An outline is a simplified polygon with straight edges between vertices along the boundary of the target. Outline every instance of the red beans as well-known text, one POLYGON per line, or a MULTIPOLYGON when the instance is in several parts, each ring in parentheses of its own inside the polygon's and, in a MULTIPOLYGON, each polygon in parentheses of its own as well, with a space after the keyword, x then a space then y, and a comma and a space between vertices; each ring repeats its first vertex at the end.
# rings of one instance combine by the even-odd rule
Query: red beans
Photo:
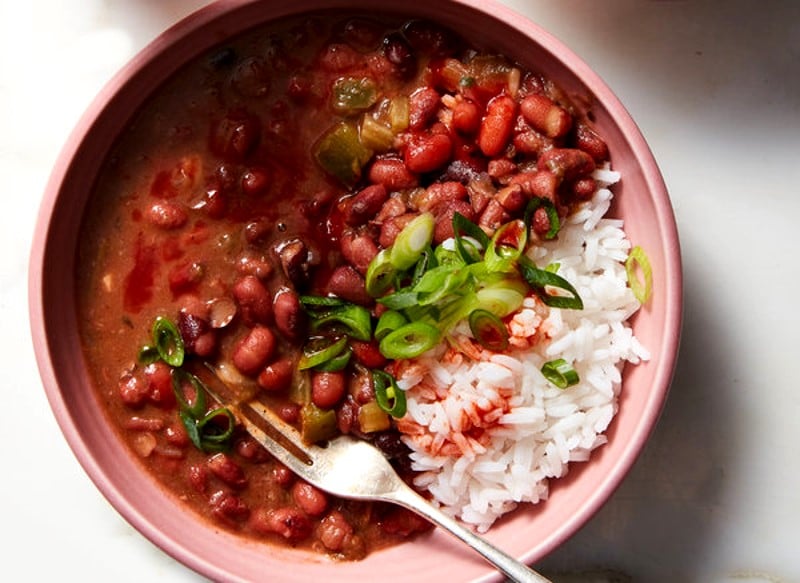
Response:
POLYGON ((135 408, 143 405, 149 394, 150 390, 148 384, 138 377, 128 373, 123 376, 119 381, 118 390, 119 395, 122 402, 129 407, 135 408))
POLYGON ((353 535, 353 528, 342 514, 338 511, 334 510, 321 521, 319 528, 319 532, 320 540, 327 549, 336 552, 341 551, 345 544, 347 539, 353 535))
POLYGON ((395 158, 382 158, 375 161, 369 169, 368 176, 369 181, 374 184, 381 184, 390 192, 411 188, 415 187, 418 183, 418 179, 406 166, 402 160, 395 158))
POLYGON ((250 515, 250 510, 240 497, 225 491, 221 490, 212 494, 209 500, 209 504, 212 514, 225 521, 234 522, 239 522, 245 520, 250 515))
POLYGON ((309 518, 302 510, 292 507, 281 507, 276 509, 269 510, 261 508, 255 511, 251 519, 251 525, 254 530, 266 534, 276 534, 292 542, 299 542, 311 536, 313 526, 309 518))
POLYGON ((413 92, 409 98, 409 129, 416 131, 424 129, 435 116, 440 106, 440 95, 436 90, 431 87, 423 87, 413 92))
POLYGON ((328 506, 328 499, 325 493, 306 482, 302 481, 297 481, 292 487, 292 497, 294 501, 300 509, 310 516, 320 516, 325 512, 328 506))
POLYGON ((312 388, 311 397, 314 404, 318 407, 325 409, 331 408, 337 404, 344 397, 346 386, 344 372, 315 372, 312 378, 312 388))
POLYGON ((467 190, 460 182, 450 181, 431 184, 419 197, 415 199, 416 206, 419 211, 424 212, 431 210, 442 202, 457 200, 466 198, 467 194, 467 190))
POLYGON ((450 159, 452 151, 452 142, 449 135, 441 133, 413 135, 405 152, 404 159, 405 165, 411 171, 417 174, 431 172, 445 165, 450 159))
POLYGON ((348 265, 336 268, 328 280, 326 287, 327 292, 348 301, 358 304, 367 306, 373 303, 373 299, 366 291, 364 277, 356 269, 348 265))
POLYGON ((224 453, 217 453, 209 458, 206 463, 207 467, 212 474, 229 486, 236 489, 243 489, 247 484, 247 480, 241 467, 227 455, 224 453))
POLYGON ((263 194, 269 189, 270 183, 270 176, 266 169, 262 168, 252 168, 247 170, 242 174, 241 183, 242 192, 246 195, 251 196, 257 196, 263 194))
POLYGON ((471 135, 478 131, 481 122, 479 109, 475 103, 469 100, 462 100, 457 103, 453 109, 452 125, 455 130, 466 135, 471 135))
POLYGON ((350 345, 353 351, 353 355, 357 362, 365 367, 373 369, 378 368, 382 368, 387 362, 387 360, 380 351, 377 342, 367 342, 351 340, 350 345))
POLYGON ((167 364, 161 361, 146 365, 143 372, 148 384, 148 398, 150 402, 162 408, 168 408, 174 406, 175 402, 175 397, 173 389, 171 370, 167 364))
POLYGON ((548 170, 558 177, 567 181, 571 181, 591 173, 595 168, 595 163, 592 157, 582 150, 570 148, 553 148, 543 153, 539 158, 537 162, 537 168, 540 170, 548 170))
POLYGON ((267 391, 285 391, 290 387, 294 372, 295 364, 290 358, 284 358, 267 365, 260 373, 257 380, 258 384, 267 391))
POLYGON ((170 270, 168 277, 168 282, 170 290, 174 295, 180 295, 195 290, 202 280, 204 275, 204 269, 201 263, 195 262, 186 262, 177 265, 170 270))
POLYGON ((157 201, 152 204, 148 210, 146 217, 147 221, 157 227, 167 230, 172 230, 177 229, 185 225, 188 219, 187 211, 179 204, 167 201, 157 201))
POLYGON ((474 220, 474 213, 472 205, 465 200, 450 200, 438 204, 433 210, 435 218, 434 237, 434 242, 438 244, 454 236, 454 232, 452 223, 454 214, 458 212, 470 221, 474 220))
POLYGON ((576 124, 575 132, 576 140, 576 147, 587 153, 598 163, 608 160, 609 156, 609 152, 608 147, 604 140, 590 126, 585 123, 580 122, 576 124))
POLYGON ((525 97, 520 103, 520 110, 523 116, 534 128, 550 138, 560 138, 566 135, 572 127, 572 117, 568 112, 545 95, 533 94, 525 97))
POLYGON ((260 138, 260 121, 247 112, 237 111, 230 113, 215 124, 212 128, 209 143, 211 151, 224 160, 234 162, 243 161, 255 148, 260 138))
POLYGON ((233 363, 239 371, 246 375, 256 375, 266 364, 274 354, 276 345, 275 336, 269 327, 257 325, 235 345, 232 354, 233 363))
POLYGON ((379 251, 377 245, 369 235, 349 231, 342 235, 340 243, 343 256, 353 267, 361 273, 365 274, 370 263, 379 251))
POLYGON ((355 195, 344 202, 343 207, 344 219, 345 223, 351 226, 358 226, 374 218, 388 198, 388 193, 384 184, 375 184, 364 188, 355 195))
POLYGON ((517 107, 516 102, 509 96, 502 94, 491 99, 488 104, 486 113, 482 121, 478 137, 478 145, 483 154, 490 157, 498 156, 507 146, 513 130, 517 107))
POLYGON ((239 307, 244 323, 249 326, 257 324, 266 324, 271 322, 272 318, 272 299, 269 292, 260 279, 253 275, 246 275, 236 281, 231 291, 239 307))
POLYGON ((304 334, 306 327, 306 317, 300 302, 298 294, 294 291, 287 288, 283 288, 275 295, 273 303, 273 312, 276 327, 281 334, 287 338, 292 339, 298 339, 304 334))

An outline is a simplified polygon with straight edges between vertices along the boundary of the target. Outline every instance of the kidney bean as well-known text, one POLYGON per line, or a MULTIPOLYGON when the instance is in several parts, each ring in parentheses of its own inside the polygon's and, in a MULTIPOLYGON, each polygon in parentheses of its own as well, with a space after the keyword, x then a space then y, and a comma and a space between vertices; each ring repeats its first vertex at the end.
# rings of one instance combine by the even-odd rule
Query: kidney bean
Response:
POLYGON ((368 172, 368 178, 371 183, 376 184, 381 184, 390 192, 412 188, 418 185, 418 179, 408 168, 402 160, 395 158, 378 158, 371 166, 368 172))
POLYGON ((478 225, 489 235, 493 234, 495 230, 509 219, 509 214, 497 200, 493 199, 487 203, 486 207, 481 214, 478 221, 478 225))
POLYGON ((510 184, 518 184, 528 196, 535 196, 549 199, 555 203, 560 182, 559 178, 554 174, 548 170, 524 171, 518 174, 511 179, 510 184))
POLYGON ((452 111, 452 124, 454 129, 458 132, 465 135, 472 135, 479 130, 481 122, 479 107, 472 101, 467 99, 463 99, 458 101, 452 111))
POLYGON ((551 226, 550 219, 546 211, 543 207, 539 207, 534 211, 531 222, 531 227, 534 233, 542 237, 548 232, 551 226))
POLYGON ((192 465, 188 467, 186 479, 190 486, 196 491, 203 494, 206 491, 208 483, 208 472, 203 466, 197 465, 192 465))
POLYGON ((127 373, 120 378, 118 386, 118 390, 121 401, 128 407, 137 408, 144 404, 149 395, 150 389, 149 384, 139 377, 129 373, 127 373))
POLYGON ((517 104, 509 95, 501 94, 491 99, 487 105, 486 113, 483 118, 479 132, 478 139, 479 148, 486 156, 493 157, 499 155, 506 147, 510 139, 516 116, 517 104))
POLYGON ((363 189, 353 196, 345 200, 343 206, 344 222, 351 226, 358 226, 365 223, 376 216, 388 198, 388 193, 384 184, 374 184, 363 189))
POLYGON ((416 131, 424 129, 435 116, 440 106, 440 101, 441 97, 438 91, 429 86, 424 86, 414 91, 409 97, 409 129, 416 131))
POLYGON ((456 211, 472 222, 475 215, 472 205, 465 200, 452 200, 443 202, 432 209, 435 217, 435 223, 433 241, 438 244, 454 236, 454 232, 452 224, 453 217, 456 211))
POLYGON ((228 207, 227 198, 222 188, 215 184, 209 184, 206 188, 202 196, 191 205, 192 209, 204 212, 210 218, 217 220, 224 218, 227 212, 228 207))
POLYGON ((383 52, 386 58, 396 69, 400 77, 404 79, 408 79, 416 73, 417 67, 417 61, 411 47, 403 36, 398 33, 390 33, 385 38, 383 44, 383 52))
POLYGON ((205 272, 203 265, 197 262, 186 262, 173 267, 168 274, 168 283, 171 293, 175 296, 194 291, 203 279, 205 272))
POLYGON ((353 535, 354 530, 343 514, 337 510, 333 510, 321 521, 317 531, 321 542, 329 551, 339 552, 344 548, 347 538, 353 535))
MULTIPOLYGON (((184 309, 179 312, 177 320, 177 327, 181 335, 186 351, 191 354, 198 353, 198 346, 200 339, 211 332, 211 330, 207 320, 191 313, 188 310, 184 309)), ((201 343, 201 352, 206 352, 201 343)))
POLYGON ((474 158, 463 158, 454 160, 450 162, 444 171, 441 176, 441 180, 448 181, 455 181, 467 185, 472 181, 480 178, 484 170, 481 161, 474 158))
POLYGON ((291 493, 294 501, 300 509, 310 516, 320 516, 325 512, 328 506, 328 499, 326 494, 317 488, 307 482, 298 480, 292 487, 291 493))
POLYGON ((407 224, 417 216, 417 213, 407 213, 402 215, 390 218, 381 225, 378 243, 384 248, 386 248, 393 244, 397 236, 407 224))
POLYGON ((553 148, 542 153, 537 162, 537 168, 540 170, 548 170, 563 180, 567 181, 571 181, 589 174, 595 169, 595 164, 593 158, 587 153, 581 150, 572 148, 553 148))
POLYGON ((184 156, 172 169, 162 171, 157 173, 151 185, 150 191, 151 195, 166 199, 181 196, 188 196, 196 187, 200 179, 202 168, 202 159, 198 156, 184 156))
POLYGON ((350 378, 347 389, 349 397, 358 405, 362 405, 375 399, 374 385, 372 372, 360 370, 350 378))
POLYGON ((454 181, 446 181, 448 182, 433 183, 426 189, 417 196, 412 197, 412 204, 416 206, 419 211, 424 212, 429 211, 440 204, 446 202, 463 199, 467 197, 467 191, 462 183, 454 181))
POLYGON ((404 154, 404 161, 407 168, 412 172, 420 174, 433 171, 445 165, 450 159, 452 152, 452 141, 449 135, 442 133, 415 134, 410 139, 404 154))
POLYGON ((273 312, 276 326, 279 332, 285 337, 292 340, 296 340, 302 337, 305 332, 307 319, 304 311, 301 305, 298 294, 294 291, 287 288, 283 288, 275 295, 273 303, 273 312))
POLYGON ((398 506, 394 506, 389 508, 388 512, 382 519, 380 523, 381 529, 387 533, 407 537, 415 533, 428 531, 432 528, 432 524, 415 513, 398 506))
POLYGON ((164 427, 164 420, 159 418, 146 417, 132 416, 124 422, 124 427, 129 430, 155 432, 161 431, 164 427))
POLYGON ((236 281, 231 290, 234 298, 238 304, 243 321, 248 326, 253 326, 256 324, 269 324, 272 320, 272 299, 269 292, 260 279, 252 275, 246 275, 236 281))
POLYGON ((241 178, 241 188, 244 195, 251 196, 258 196, 264 194, 269 189, 270 183, 270 176, 267 170, 263 168, 255 167, 244 171, 241 178))
POLYGON ((518 153, 530 156, 538 156, 540 153, 553 146, 553 141, 537 131, 530 128, 526 128, 514 134, 512 142, 514 147, 518 153))
POLYGON ((368 306, 373 303, 373 298, 366 292, 364 276, 351 266, 347 265, 336 268, 329 278, 325 287, 328 293, 335 295, 347 301, 361 305, 368 306))
POLYGON ((361 59, 360 54, 351 47, 345 44, 339 43, 334 43, 327 46, 321 55, 319 61, 321 68, 330 72, 344 72, 355 67, 359 64, 361 59))
POLYGON ((247 519, 250 513, 249 508, 240 497, 228 492, 221 490, 213 493, 209 499, 212 514, 216 517, 223 520, 233 522, 240 522, 247 519))
POLYGON ((292 542, 299 542, 309 537, 313 530, 311 521, 302 510, 292 507, 282 507, 274 509, 257 508, 251 518, 250 524, 255 531, 265 534, 276 534, 292 542))
POLYGON ((378 248, 376 244, 369 235, 352 231, 348 231, 342 234, 340 241, 340 245, 342 254, 346 260, 362 274, 366 273, 368 267, 373 258, 378 254, 378 248))
POLYGON ((270 472, 270 477, 274 483, 282 488, 287 489, 290 484, 295 480, 295 475, 288 467, 281 463, 276 461, 270 472))
POLYGON ((293 360, 287 357, 275 361, 267 365, 259 374, 257 381, 260 386, 268 391, 286 391, 291 385, 295 366, 293 360))
POLYGON ((179 422, 175 422, 166 427, 163 432, 166 442, 174 446, 185 448, 191 443, 189 437, 183 424, 179 422))
POLYGON ((242 338, 234 346, 232 354, 232 362, 241 373, 251 376, 257 374, 266 364, 274 354, 276 346, 275 337, 271 329, 261 325, 256 325, 242 338))
POLYGON ((243 161, 256 147, 260 138, 260 122, 255 116, 244 111, 233 111, 212 125, 209 141, 209 147, 214 154, 226 161, 233 162, 243 161))
POLYGON ((145 217, 149 223, 159 228, 166 230, 170 230, 177 229, 185 225, 188 219, 187 213, 183 206, 174 202, 161 200, 153 203, 147 210, 145 217))
POLYGON ((380 224, 389 219, 407 213, 408 207, 402 196, 392 196, 386 200, 375 217, 375 222, 380 224))
POLYGON ((506 210, 513 214, 524 208, 528 200, 528 198, 523 191, 522 187, 518 184, 511 184, 500 189, 497 193, 495 198, 506 210))
POLYGON ((294 403, 283 403, 278 406, 276 410, 277 415, 283 420, 288 423, 295 423, 299 420, 300 412, 300 406, 294 403))
POLYGON ((359 406, 351 395, 347 395, 342 403, 336 409, 337 427, 340 433, 345 434, 349 434, 355 430, 358 431, 358 416, 359 406))
POLYGON ((532 94, 523 98, 520 103, 520 111, 525 119, 536 129, 549 138, 562 138, 572 129, 572 117, 567 111, 545 95, 539 94, 532 94))
POLYGON ((243 458, 254 463, 264 463, 270 459, 270 455, 255 439, 248 435, 247 435, 235 441, 234 448, 235 452, 243 458))
POLYGON ((247 480, 241 467, 225 453, 217 453, 210 457, 206 462, 206 466, 211 473, 229 486, 236 489, 243 489, 247 484, 247 480))
POLYGON ((249 252, 245 252, 238 258, 237 265, 237 269, 240 273, 253 275, 263 280, 268 278, 273 273, 273 268, 271 264, 264 255, 249 252))
POLYGON ((597 188, 596 181, 590 177, 584 177, 573 182, 571 186, 571 191, 574 196, 580 199, 587 199, 591 198, 597 188))
POLYGON ((144 376, 147 381, 149 387, 148 400, 155 405, 162 408, 168 408, 173 407, 176 402, 172 384, 171 368, 165 363, 160 361, 146 365, 143 371, 144 376))
POLYGON ((294 239, 279 244, 276 248, 284 274, 295 287, 300 288, 304 286, 308 281, 310 274, 309 249, 303 241, 298 239, 294 239))
POLYGON ((316 406, 323 409, 329 409, 336 405, 345 396, 345 376, 343 372, 315 372, 312 377, 312 384, 311 399, 316 406))
POLYGON ((260 217, 248 222, 243 229, 244 237, 247 243, 253 245, 259 245, 265 242, 269 237, 272 231, 272 222, 263 217, 260 217))
POLYGON ((489 161, 487 172, 492 179, 499 181, 504 181, 505 179, 514 175, 517 170, 517 164, 511 160, 504 158, 500 158, 489 161))
POLYGON ((351 340, 350 345, 354 357, 359 364, 371 369, 380 368, 386 365, 387 360, 380 351, 377 342, 373 341, 369 342, 351 340))
POLYGON ((582 122, 577 122, 575 129, 575 143, 576 147, 590 155, 597 164, 601 163, 609 159, 609 150, 606 143, 597 133, 594 129, 587 124, 582 122))

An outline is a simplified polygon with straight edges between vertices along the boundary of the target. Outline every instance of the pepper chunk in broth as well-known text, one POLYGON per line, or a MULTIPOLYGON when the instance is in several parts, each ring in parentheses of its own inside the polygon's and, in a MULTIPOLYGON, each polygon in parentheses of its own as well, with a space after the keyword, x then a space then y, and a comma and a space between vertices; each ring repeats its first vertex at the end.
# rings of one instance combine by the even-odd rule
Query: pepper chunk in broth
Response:
MULTIPOLYGON (((406 406, 392 375, 396 361, 415 356, 443 339, 448 332, 428 315, 413 323, 399 291, 421 281, 455 256, 432 253, 444 242, 458 240, 463 261, 478 229, 488 241, 507 224, 522 223, 513 236, 536 240, 557 237, 558 222, 595 190, 592 170, 609 157, 606 146, 584 118, 575 114, 550 81, 502 56, 476 51, 450 31, 425 21, 395 21, 355 16, 344 19, 293 19, 238 37, 187 65, 148 100, 109 155, 88 207, 80 241, 78 298, 83 346, 97 390, 111 422, 143 466, 179 500, 213 523, 254 539, 312 549, 354 560, 430 528, 423 520, 401 508, 332 498, 289 473, 207 398, 193 366, 209 366, 241 396, 260 398, 313 442, 348 432, 376 443, 406 478, 412 477, 407 451, 395 426, 406 406)), ((491 349, 503 350, 504 314, 481 308, 470 320, 491 349)), ((468 262, 473 277, 485 259, 468 262)), ((518 276, 507 288, 531 285, 518 276)), ((451 272, 448 286, 462 285, 451 272)), ((514 247, 508 235, 497 244, 514 247)))

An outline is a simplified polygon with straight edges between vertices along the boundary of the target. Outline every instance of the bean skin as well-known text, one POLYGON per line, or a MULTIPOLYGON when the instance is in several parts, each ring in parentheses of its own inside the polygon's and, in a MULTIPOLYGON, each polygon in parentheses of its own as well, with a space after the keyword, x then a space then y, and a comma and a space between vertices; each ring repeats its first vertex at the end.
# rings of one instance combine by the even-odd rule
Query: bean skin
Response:
POLYGON ((241 467, 232 459, 224 453, 217 453, 207 460, 206 465, 210 472, 229 486, 236 489, 243 489, 247 484, 247 480, 241 467))
POLYGON ((326 287, 327 292, 350 302, 365 306, 371 305, 373 300, 366 291, 364 277, 352 266, 347 265, 336 268, 328 280, 326 287))
POLYGON ((570 114, 547 96, 539 94, 525 96, 520 103, 520 110, 524 118, 536 129, 549 138, 562 138, 572 129, 572 118, 570 114))
POLYGON ((590 155, 596 163, 600 163, 609 159, 609 151, 606 143, 588 124, 578 122, 575 128, 575 143, 576 147, 590 155))
POLYGON ((435 220, 434 235, 433 239, 434 243, 438 244, 454 236, 454 232, 452 224, 453 217, 457 211, 470 221, 474 220, 475 213, 471 204, 465 200, 453 200, 442 202, 433 209, 435 220))
POLYGON ((345 259, 361 274, 365 274, 369 265, 372 260, 378 253, 378 247, 371 237, 367 235, 350 231, 343 234, 340 240, 341 251, 345 259))
POLYGON ((306 482, 298 480, 292 487, 292 497, 297 506, 307 514, 312 517, 322 515, 326 510, 328 506, 328 499, 325 493, 306 482))
POLYGON ((269 324, 272 320, 272 299, 269 292, 260 279, 253 275, 245 275, 237 280, 231 290, 234 298, 239 306, 241 315, 246 326, 253 326, 257 324, 269 324))
POLYGON ((489 101, 485 115, 482 121, 478 137, 478 144, 480 149, 486 156, 493 157, 499 155, 505 148, 510 140, 516 116, 517 104, 509 95, 498 95, 489 101))
POLYGON ((440 95, 433 87, 421 87, 412 93, 409 98, 409 128, 414 131, 423 130, 435 116, 440 106, 440 95))
POLYGON ((392 245, 397 236, 407 224, 417 216, 417 213, 407 213, 402 215, 390 218, 381 225, 381 229, 378 241, 382 248, 386 248, 392 245))
POLYGON ((410 171, 419 174, 433 171, 445 165, 450 159, 452 151, 452 141, 449 135, 442 133, 419 134, 412 137, 405 152, 404 159, 405 164, 410 171))
POLYGON ((273 303, 273 313, 276 327, 281 334, 288 339, 295 340, 299 339, 305 332, 307 320, 299 299, 298 294, 294 291, 287 288, 283 288, 275 295, 273 303))
POLYGON ((257 324, 247 335, 240 339, 233 349, 232 358, 233 363, 239 371, 248 376, 256 375, 266 364, 274 354, 276 346, 276 339, 271 329, 257 324))
POLYGON ((387 191, 392 192, 415 187, 418 183, 418 179, 409 169, 402 160, 395 158, 383 158, 375 161, 371 166, 368 173, 368 178, 371 183, 383 185, 387 191))
POLYGON ((595 163, 592 157, 587 153, 581 150, 572 148, 553 148, 543 153, 539 158, 537 162, 537 168, 540 170, 548 170, 563 180, 567 181, 571 181, 589 174, 595 169, 595 163))
POLYGON ((388 197, 388 193, 384 184, 374 184, 363 189, 352 197, 344 201, 343 208, 344 219, 345 223, 351 226, 358 226, 363 224, 374 217, 380 210, 388 197))
POLYGON ((481 122, 479 109, 475 103, 469 100, 462 100, 457 103, 453 109, 453 115, 452 120, 453 128, 458 132, 465 135, 472 135, 477 132, 480 127, 481 122))
POLYGON ((344 397, 346 388, 345 377, 342 372, 315 372, 312 378, 312 386, 311 397, 314 404, 318 407, 324 409, 328 409, 334 406, 344 397))
POLYGON ((209 504, 215 516, 226 521, 233 522, 239 522, 248 518, 250 511, 241 498, 231 493, 221 490, 212 494, 209 500, 209 504))
POLYGON ((146 219, 149 223, 161 229, 168 230, 175 230, 185 225, 188 219, 188 215, 183 206, 177 203, 162 200, 154 202, 147 210, 146 219))
POLYGON ((148 400, 159 407, 164 408, 169 408, 175 405, 175 397, 172 384, 172 378, 170 366, 161 361, 148 364, 144 369, 144 376, 147 381, 149 390, 148 395, 148 400))
POLYGON ((286 391, 291 385, 295 366, 293 361, 289 358, 282 358, 267 365, 259 374, 257 381, 260 386, 268 391, 286 391))

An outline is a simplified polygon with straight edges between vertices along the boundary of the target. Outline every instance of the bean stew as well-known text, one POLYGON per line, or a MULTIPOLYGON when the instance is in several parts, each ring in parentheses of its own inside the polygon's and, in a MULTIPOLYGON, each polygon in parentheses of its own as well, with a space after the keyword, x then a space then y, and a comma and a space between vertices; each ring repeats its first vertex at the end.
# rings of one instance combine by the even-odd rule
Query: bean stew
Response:
MULTIPOLYGON (((411 478, 407 451, 394 424, 404 413, 403 395, 392 375, 396 362, 422 353, 446 333, 427 322, 409 322, 402 294, 394 293, 391 301, 376 301, 399 287, 396 275, 418 266, 432 247, 450 239, 463 242, 456 249, 469 255, 468 240, 498 237, 505 248, 522 235, 551 239, 572 206, 595 192, 592 172, 610 153, 589 122, 549 80, 499 55, 481 51, 434 23, 355 16, 343 19, 297 18, 246 33, 185 66, 153 95, 117 141, 98 180, 82 230, 79 252, 78 307, 84 351, 100 399, 111 421, 137 458, 165 489, 214 524, 253 539, 306 548, 351 561, 431 528, 411 512, 393 506, 336 499, 297 478, 240 429, 231 415, 204 396, 202 371, 212 371, 243 398, 257 397, 314 443, 347 432, 375 442, 404 477, 411 478)), ((469 319, 488 348, 503 350, 503 315, 476 309, 469 319)), ((550 277, 546 284, 570 288, 550 277)))

